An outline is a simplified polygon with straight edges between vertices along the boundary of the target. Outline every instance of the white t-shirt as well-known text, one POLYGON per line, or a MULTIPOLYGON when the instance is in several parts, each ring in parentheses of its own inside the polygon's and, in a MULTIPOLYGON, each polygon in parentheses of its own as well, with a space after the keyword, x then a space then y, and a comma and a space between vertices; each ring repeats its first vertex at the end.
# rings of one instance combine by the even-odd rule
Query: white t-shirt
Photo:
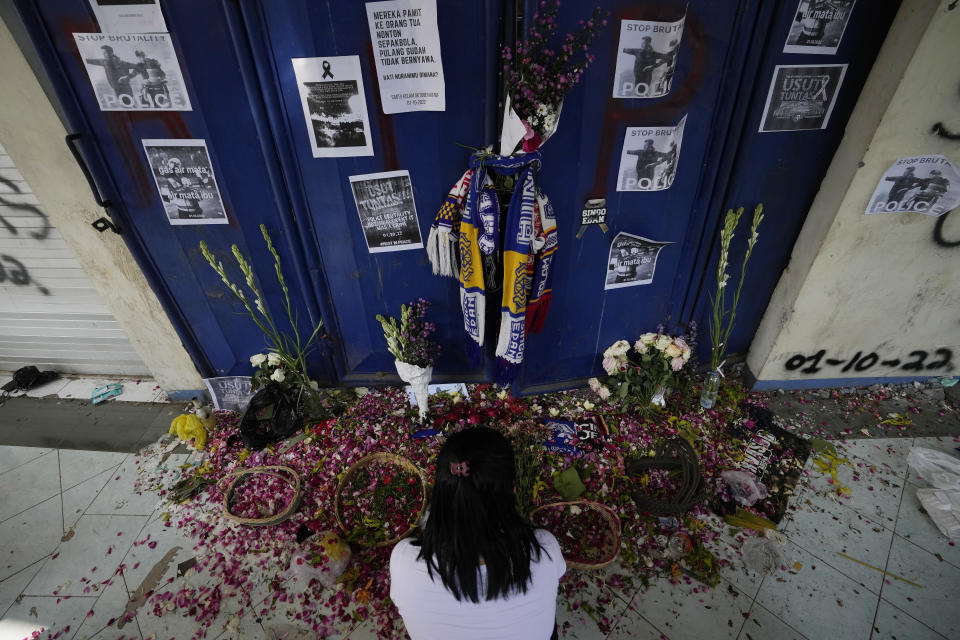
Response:
MULTIPOLYGON (((558 582, 567 569, 555 536, 544 530, 537 530, 535 535, 543 548, 539 561, 534 557, 530 563, 531 580, 525 593, 515 593, 506 599, 484 600, 484 589, 479 590, 480 603, 474 603, 465 598, 458 602, 444 586, 438 575, 434 572, 435 581, 430 578, 425 560, 417 560, 420 549, 408 539, 402 540, 393 549, 390 562, 390 596, 402 615, 408 633, 412 640, 510 640, 546 640, 551 637, 555 625, 558 582)), ((481 584, 485 584, 486 566, 480 565, 481 584)))

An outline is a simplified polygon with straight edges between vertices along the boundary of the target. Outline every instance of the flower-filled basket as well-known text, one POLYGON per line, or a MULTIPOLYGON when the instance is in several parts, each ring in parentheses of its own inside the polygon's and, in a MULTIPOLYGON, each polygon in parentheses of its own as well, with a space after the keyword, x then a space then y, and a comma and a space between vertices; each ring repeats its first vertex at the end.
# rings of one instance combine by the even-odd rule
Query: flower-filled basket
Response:
POLYGON ((601 503, 587 500, 576 500, 550 503, 539 506, 531 512, 530 519, 535 526, 546 529, 556 537, 568 567, 581 570, 593 570, 603 568, 613 562, 619 552, 621 540, 621 526, 619 518, 613 509, 601 503))
POLYGON ((253 526, 265 526, 278 524, 288 519, 297 509, 301 496, 301 481, 297 472, 288 466, 258 466, 235 471, 225 479, 225 485, 222 490, 224 516, 241 524, 253 526), (238 501, 233 501, 235 489, 240 480, 247 476, 265 476, 274 479, 266 481, 260 492, 254 491, 245 492, 243 497, 238 501), (289 497, 281 510, 263 515, 262 510, 264 506, 270 506, 275 496, 285 496, 289 492, 289 497), (285 493, 279 489, 282 483, 293 490, 285 493), (272 497, 264 501, 262 493, 272 497))
POLYGON ((340 474, 334 500, 334 509, 337 522, 347 541, 356 543, 364 547, 381 547, 395 544, 412 533, 426 507, 427 491, 427 478, 423 471, 407 458, 393 453, 377 452, 360 459, 340 474))

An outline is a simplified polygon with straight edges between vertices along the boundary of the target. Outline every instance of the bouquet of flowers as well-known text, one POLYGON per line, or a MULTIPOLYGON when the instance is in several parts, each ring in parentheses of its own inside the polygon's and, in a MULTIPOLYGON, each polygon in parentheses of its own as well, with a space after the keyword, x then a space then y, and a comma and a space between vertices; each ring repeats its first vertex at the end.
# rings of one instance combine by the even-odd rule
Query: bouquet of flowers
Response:
POLYGON ((665 406, 664 394, 667 388, 673 385, 674 381, 691 357, 691 348, 683 337, 673 337, 667 333, 643 333, 633 345, 625 340, 618 340, 604 352, 602 366, 609 376, 602 382, 596 378, 589 379, 589 386, 601 400, 616 399, 624 409, 634 404, 665 406))
POLYGON ((247 286, 254 296, 253 302, 249 301, 243 289, 231 281, 222 262, 217 260, 204 242, 200 241, 200 248, 207 261, 228 288, 243 304, 252 320, 262 330, 270 348, 268 352, 255 354, 250 359, 252 365, 258 368, 252 378, 252 389, 272 384, 280 386, 285 394, 299 406, 314 398, 318 385, 308 378, 306 363, 306 357, 316 346, 323 323, 321 319, 309 336, 301 332, 292 306, 288 287, 283 274, 279 255, 265 226, 261 224, 260 229, 269 250, 274 258, 276 275, 284 296, 283 304, 292 334, 279 330, 275 321, 265 304, 252 267, 236 245, 232 245, 232 251, 247 286))
POLYGON ((429 392, 428 387, 432 372, 432 366, 439 353, 440 346, 429 338, 436 330, 434 323, 426 321, 425 316, 430 303, 422 298, 407 305, 401 305, 401 317, 399 325, 394 317, 387 318, 378 314, 376 318, 382 326, 389 351, 396 359, 395 365, 401 379, 411 385, 415 395, 421 420, 427 415, 429 392))
MULTIPOLYGON (((511 126, 509 120, 514 119, 524 129, 517 128, 516 135, 522 135, 520 145, 524 153, 535 151, 555 132, 564 96, 580 79, 586 67, 595 57, 589 53, 589 46, 599 35, 600 29, 608 23, 604 14, 598 6, 588 20, 579 20, 579 29, 567 34, 561 43, 548 47, 548 40, 558 28, 556 18, 561 2, 542 0, 533 18, 533 24, 529 30, 528 38, 514 48, 502 47, 502 58, 507 84, 509 102, 505 109, 505 135, 511 126)), ((515 147, 506 150, 502 145, 500 153, 507 154, 516 151, 515 147)))

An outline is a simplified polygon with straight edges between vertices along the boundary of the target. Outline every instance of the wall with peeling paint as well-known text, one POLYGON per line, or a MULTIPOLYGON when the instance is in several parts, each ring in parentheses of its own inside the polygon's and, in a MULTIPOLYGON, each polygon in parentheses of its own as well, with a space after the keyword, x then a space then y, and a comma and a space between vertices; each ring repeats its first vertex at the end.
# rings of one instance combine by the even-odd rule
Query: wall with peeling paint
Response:
POLYGON ((815 201, 751 347, 747 362, 760 387, 847 384, 852 379, 891 379, 960 374, 960 211, 941 219, 914 213, 865 216, 866 203, 886 169, 901 157, 940 153, 960 167, 960 143, 931 130, 938 121, 948 132, 960 132, 960 37, 960 6, 952 0, 911 0, 902 6, 852 116, 845 135, 815 201))
POLYGON ((70 246, 96 289, 100 292, 111 312, 125 331, 133 346, 162 388, 168 391, 202 389, 202 381, 180 340, 143 275, 120 236, 110 233, 98 233, 90 224, 103 214, 94 201, 88 185, 64 143, 66 131, 5 24, 0 20, 0 76, 3 80, 3 98, 0 102, 0 139, 26 180, 31 186, 45 212, 70 246))

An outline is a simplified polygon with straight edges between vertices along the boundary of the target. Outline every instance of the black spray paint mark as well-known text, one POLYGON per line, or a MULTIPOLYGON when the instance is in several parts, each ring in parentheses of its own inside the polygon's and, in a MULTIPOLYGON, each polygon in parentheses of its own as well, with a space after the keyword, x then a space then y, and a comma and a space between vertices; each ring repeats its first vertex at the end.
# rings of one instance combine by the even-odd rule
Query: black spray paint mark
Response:
POLYGON ((955 141, 960 139, 960 133, 955 133, 946 128, 940 121, 931 126, 931 132, 942 138, 955 141))
MULTIPOLYGON (((44 223, 44 227, 38 231, 34 231, 30 234, 34 239, 43 240, 47 238, 52 227, 52 225, 46 215, 39 207, 29 204, 13 203, 0 196, 0 206, 4 206, 15 210, 26 211, 40 217, 44 223)), ((18 230, 0 215, 0 221, 13 235, 18 235, 18 230)))
POLYGON ((960 247, 960 240, 947 240, 943 234, 945 222, 952 211, 944 214, 939 217, 938 218, 933 231, 933 241, 939 246, 946 248, 951 248, 960 247))
POLYGON ((19 286, 26 286, 32 284, 36 285, 39 291, 45 295, 50 295, 50 291, 32 279, 31 275, 27 269, 20 261, 13 257, 5 254, 0 256, 0 284, 8 280, 13 284, 19 286), (7 267, 2 263, 7 263, 7 267))
POLYGON ((882 359, 876 352, 870 352, 865 355, 860 350, 851 358, 825 358, 826 350, 822 349, 812 355, 797 354, 788 359, 785 364, 786 371, 794 371, 799 369, 801 373, 812 374, 820 372, 824 365, 831 367, 842 367, 839 373, 864 372, 879 364, 888 368, 898 368, 904 371, 918 372, 923 371, 943 371, 950 372, 954 370, 952 349, 938 348, 933 352, 934 358, 927 362, 930 355, 929 351, 919 350, 910 351, 905 362, 899 358, 882 359))

